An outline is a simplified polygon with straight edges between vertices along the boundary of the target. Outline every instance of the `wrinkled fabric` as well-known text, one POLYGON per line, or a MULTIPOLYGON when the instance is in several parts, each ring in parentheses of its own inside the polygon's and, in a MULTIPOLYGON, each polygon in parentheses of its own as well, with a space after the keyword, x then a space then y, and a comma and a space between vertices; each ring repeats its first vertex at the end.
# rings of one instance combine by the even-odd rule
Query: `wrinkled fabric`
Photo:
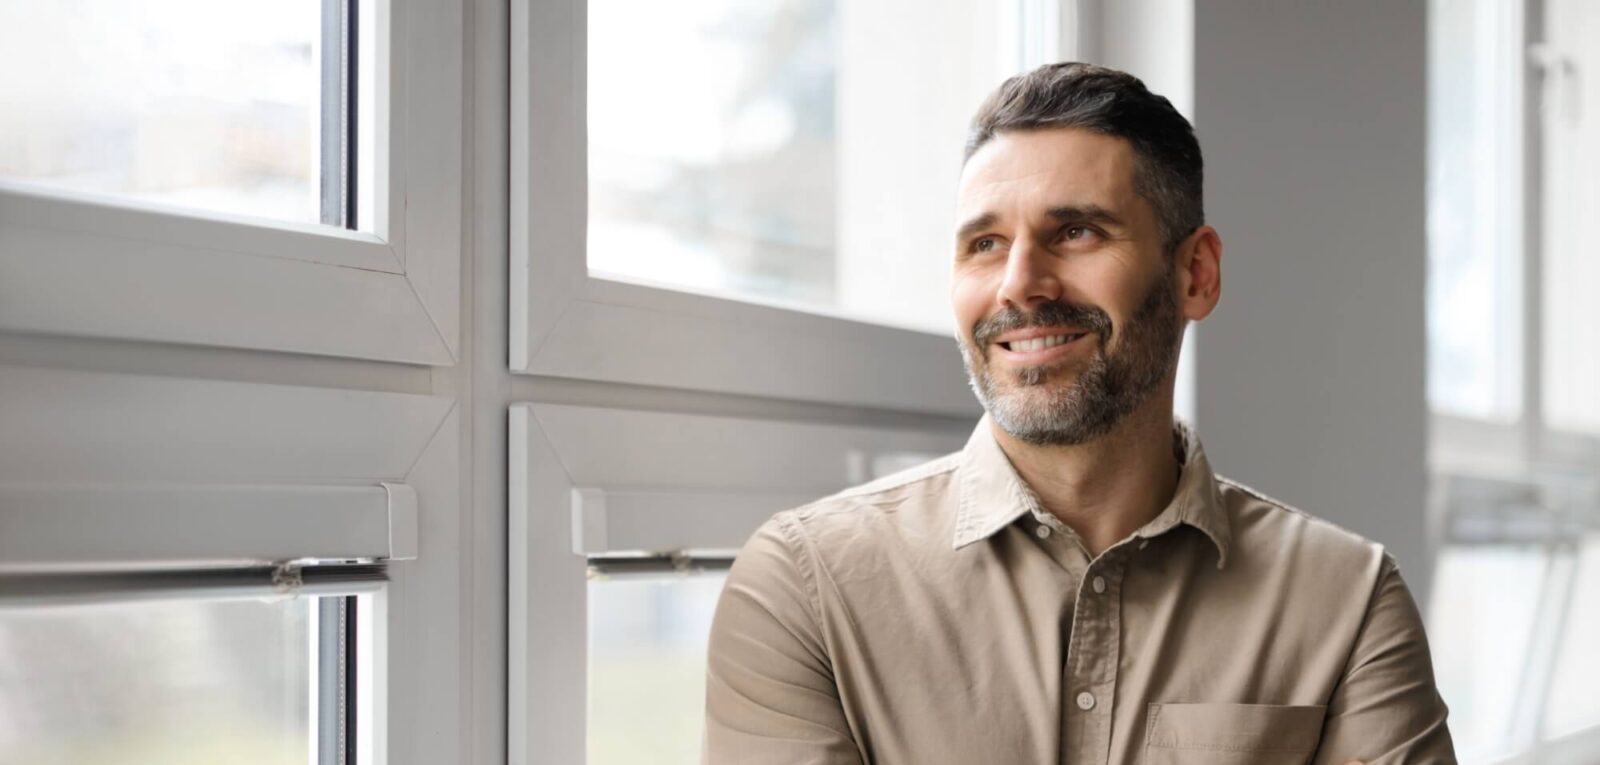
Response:
POLYGON ((748 540, 730 571, 714 617, 708 657, 704 762, 833 765, 1111 763, 1255 764, 1454 763, 1454 755, 1419 613, 1391 557, 1379 545, 1213 474, 1194 432, 1179 422, 1174 439, 1182 467, 1175 497, 1155 519, 1093 559, 1075 534, 1041 508, 1000 449, 985 417, 962 452, 773 516, 748 540))

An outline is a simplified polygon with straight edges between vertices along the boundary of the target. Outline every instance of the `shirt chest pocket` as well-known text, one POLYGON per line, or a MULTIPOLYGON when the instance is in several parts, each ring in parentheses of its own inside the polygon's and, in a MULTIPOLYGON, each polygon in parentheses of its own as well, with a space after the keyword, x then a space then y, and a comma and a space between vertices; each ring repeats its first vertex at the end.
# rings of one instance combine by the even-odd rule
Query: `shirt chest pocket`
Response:
POLYGON ((1320 739, 1325 706, 1260 705, 1213 703, 1150 704, 1144 762, 1148 765, 1301 765, 1310 761, 1320 739))

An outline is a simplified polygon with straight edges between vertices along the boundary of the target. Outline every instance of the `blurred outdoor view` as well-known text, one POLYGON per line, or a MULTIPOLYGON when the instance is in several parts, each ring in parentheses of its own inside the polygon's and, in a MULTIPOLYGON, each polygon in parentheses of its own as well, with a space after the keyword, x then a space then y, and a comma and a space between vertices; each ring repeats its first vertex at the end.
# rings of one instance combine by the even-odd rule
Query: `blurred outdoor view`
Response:
POLYGON ((201 210, 308 223, 320 222, 322 57, 342 52, 322 50, 322 0, 49 0, 0 0, 0 179, 42 184, 56 189, 118 196, 201 210))
POLYGON ((953 203, 967 121, 983 96, 1004 78, 1024 68, 1031 33, 1016 22, 1016 4, 961 0, 879 0, 867 4, 831 0, 707 0, 665 4, 646 0, 594 0, 588 4, 589 265, 591 273, 610 278, 793 307, 934 332, 949 332, 948 280, 953 203))
POLYGON ((591 572, 589 587, 589 646, 588 765, 635 765, 639 763, 698 763, 704 717, 706 649, 712 617, 726 575, 720 572, 653 576, 625 575, 611 577, 591 572))
POLYGON ((785 297, 799 301, 831 303, 834 297, 835 73, 836 28, 833 0, 780 0, 662 3, 633 0, 598 0, 590 3, 590 267, 669 283, 785 297))
POLYGON ((310 614, 316 599, 303 597, 291 599, 162 601, 80 606, 0 607, 0 765, 307 765, 314 750, 310 725, 312 639, 310 614))

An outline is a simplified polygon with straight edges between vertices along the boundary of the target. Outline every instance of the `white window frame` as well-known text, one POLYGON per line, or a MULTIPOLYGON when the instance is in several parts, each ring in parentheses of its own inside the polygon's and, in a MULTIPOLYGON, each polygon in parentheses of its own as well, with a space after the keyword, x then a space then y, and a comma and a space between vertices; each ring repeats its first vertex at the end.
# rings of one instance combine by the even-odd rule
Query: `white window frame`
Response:
POLYGON ((511 369, 518 373, 876 407, 933 414, 969 416, 977 411, 952 338, 827 315, 823 311, 736 300, 591 276, 587 268, 586 3, 515 0, 512 5, 511 202, 511 369), (885 380, 905 380, 905 385, 885 385, 885 380))
MULTIPOLYGON (((1530 143, 1537 135, 1537 119, 1532 110, 1537 94, 1527 86, 1536 79, 1533 69, 1523 59, 1520 70, 1506 75, 1513 89, 1511 99, 1522 103, 1528 118, 1514 123, 1511 153, 1512 175, 1518 177, 1521 193, 1512 194, 1511 227, 1522 234, 1509 243, 1517 248, 1513 258, 1522 290, 1518 297, 1521 325, 1519 362, 1520 381, 1519 416, 1513 421, 1491 420, 1435 411, 1430 414, 1430 462, 1435 470, 1504 469, 1528 464, 1537 452, 1541 428, 1539 373, 1538 226, 1528 224, 1538 206, 1527 202, 1528 194, 1537 189, 1537 152, 1530 143)), ((1525 18, 1518 7, 1514 24, 1508 25, 1504 33, 1528 40, 1525 18)))
MULTIPOLYGON (((450 397, 21 367, 0 366, 6 406, 0 409, 0 573, 143 568, 184 568, 319 561, 416 559, 418 491, 413 474, 423 455, 445 443, 436 436, 455 411, 450 397)), ((429 495, 446 488, 424 479, 422 487, 429 495)))
POLYGON ((438 149, 462 145, 462 6, 460 1, 378 0, 376 7, 375 234, 199 211, 9 181, 0 182, 0 330, 256 349, 430 364, 451 364, 458 358, 462 172, 460 152, 438 149))
MULTIPOLYGON (((416 726, 434 702, 408 690, 425 687, 447 698, 462 683, 455 660, 459 630, 438 629, 440 620, 453 625, 461 607, 455 585, 462 559, 453 525, 459 501, 460 427, 456 401, 450 396, 0 365, 0 538, 0 575, 275 565, 356 560, 389 563, 389 579, 369 602, 374 611, 358 618, 385 627, 370 635, 371 654, 357 657, 371 674, 371 696, 357 706, 373 736, 362 762, 399 765, 437 761, 419 751, 416 726)), ((452 740, 431 745, 457 751, 452 740)))
POLYGON ((883 472, 959 450, 969 434, 970 423, 949 420, 940 427, 878 427, 544 403, 516 403, 510 409, 508 724, 509 763, 584 762, 586 744, 588 564, 591 558, 667 557, 671 555, 730 559, 754 529, 774 513, 867 480, 883 472))
POLYGON ((360 615, 372 651, 356 657, 370 672, 372 695, 357 707, 376 736, 359 759, 375 765, 455 761, 478 746, 468 739, 474 673, 471 645, 496 612, 463 596, 471 581, 467 518, 473 493, 463 490, 463 403, 471 382, 461 349, 465 123, 468 17, 466 0, 376 0, 375 232, 371 233, 176 208, 0 180, 0 454, 0 563, 6 573, 165 569, 357 560, 387 562, 388 580, 360 615))
POLYGON ((1519 219, 1513 226, 1522 232, 1517 252, 1522 350, 1517 359, 1520 380, 1519 418, 1509 422, 1444 413, 1431 414, 1430 460, 1436 470, 1499 471, 1526 470, 1529 466, 1559 464, 1600 469, 1600 437, 1551 427, 1544 416, 1543 383, 1545 374, 1542 312, 1544 228, 1548 225, 1543 213, 1544 181, 1542 169, 1544 102, 1551 95, 1542 88, 1546 74, 1541 70, 1553 62, 1539 60, 1537 41, 1543 37, 1543 0, 1522 0, 1517 6, 1516 23, 1507 26, 1506 33, 1520 36, 1528 53, 1514 77, 1524 112, 1518 132, 1513 135, 1515 162, 1520 169, 1522 193, 1516 194, 1519 205, 1507 213, 1519 219))

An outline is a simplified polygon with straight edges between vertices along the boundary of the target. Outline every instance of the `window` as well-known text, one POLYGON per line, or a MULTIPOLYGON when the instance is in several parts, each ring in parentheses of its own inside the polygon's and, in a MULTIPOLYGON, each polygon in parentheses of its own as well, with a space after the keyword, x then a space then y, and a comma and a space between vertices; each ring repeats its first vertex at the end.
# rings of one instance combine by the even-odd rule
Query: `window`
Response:
POLYGON ((520 373, 920 411, 969 414, 975 411, 952 343, 948 306, 949 233, 967 121, 983 96, 1005 77, 1057 53, 1063 24, 1038 12, 1052 3, 908 2, 705 2, 671 7, 633 0, 596 0, 571 11, 517 3, 513 72, 512 368, 520 373), (667 347, 678 357, 712 360, 703 365, 674 364, 663 358, 667 347), (919 382, 890 393, 880 381, 899 378, 919 382))
POLYGON ((664 4, 625 0, 597 0, 589 3, 589 270, 716 292, 753 294, 801 302, 834 303, 835 49, 835 4, 830 0, 806 2, 664 4))
POLYGON ((1434 0, 1431 10, 1430 48, 1428 221, 1429 255, 1428 333, 1429 398, 1434 410, 1502 421, 1518 418, 1521 402, 1522 305, 1521 274, 1523 206, 1521 41, 1505 34, 1513 5, 1472 0, 1434 0))
POLYGON ((1451 707, 1458 752, 1463 763, 1580 759, 1600 743, 1600 704, 1583 678, 1593 677, 1595 537, 1600 510, 1600 430, 1596 427, 1600 385, 1600 320, 1581 286, 1595 268, 1592 253, 1582 245, 1585 210, 1594 207, 1600 156, 1593 115, 1575 104, 1600 96, 1591 73, 1600 63, 1588 42, 1600 25, 1595 5, 1571 2, 1498 3, 1485 0, 1435 0, 1430 4, 1429 399, 1434 413, 1430 446, 1441 553, 1429 619, 1441 692, 1451 707))
POLYGON ((297 0, 291 3, 35 3, 1 2, 4 70, 0 94, 9 107, 0 128, 0 285, 30 285, 0 299, 0 330, 277 351, 415 363, 451 363, 459 340, 460 153, 443 148, 461 146, 461 44, 437 39, 460 28, 460 3, 431 4, 400 0, 297 0))
POLYGON ((589 642, 587 748, 589 762, 598 765, 630 765, 641 762, 694 764, 700 760, 706 654, 711 621, 725 576, 722 571, 642 572, 622 570, 624 566, 591 566, 588 590, 589 642))
MULTIPOLYGON (((380 673, 395 653, 423 667, 424 639, 439 632, 408 627, 412 621, 457 609, 458 596, 448 590, 426 598, 415 589, 417 576, 443 577, 453 565, 450 546, 418 521, 423 509, 445 519, 456 500, 453 402, 448 397, 0 365, 6 407, 0 407, 0 629, 0 635, 16 635, 15 619, 43 619, 89 631, 131 620, 189 619, 220 612, 204 603, 218 597, 318 597, 373 592, 357 609, 356 621, 371 619, 369 651, 347 645, 340 654, 377 668, 367 674, 379 686, 356 711, 381 722, 389 705, 380 673), (41 603, 100 602, 132 592, 141 602, 105 611, 33 608, 41 603), (416 561, 422 538, 431 538, 435 553, 426 561, 416 561), (156 599, 186 601, 193 609, 147 605, 156 599)), ((279 630, 303 632, 295 606, 267 610, 279 630)), ((429 680, 445 687, 458 673, 446 662, 429 680)), ((26 684, 19 693, 54 693, 47 684, 26 684)), ((130 643, 127 650, 165 650, 130 643)))
POLYGON ((1593 730, 1600 725, 1600 688, 1591 679, 1600 676, 1600 659, 1591 648, 1600 643, 1600 533, 1590 532, 1583 537, 1573 563, 1572 578, 1566 591, 1568 608, 1562 615, 1559 637, 1560 653, 1553 659, 1561 671, 1553 675, 1544 707, 1543 732, 1547 737, 1558 738, 1593 730))
POLYGON ((1046 44, 1038 18, 1025 27, 1017 12, 1037 5, 950 0, 934 3, 775 0, 753 3, 701 2, 667 6, 642 0, 594 0, 588 4, 588 266, 591 274, 812 309, 948 335, 948 237, 967 119, 987 92, 1046 44))
POLYGON ((1512 732, 1523 668, 1509 658, 1530 655, 1538 601, 1525 595, 1544 586, 1549 554, 1541 547, 1522 545, 1459 545, 1440 551, 1430 617, 1437 682, 1450 707, 1450 723, 1458 748, 1465 752, 1495 753, 1512 732))
POLYGON ((366 204, 365 226, 371 229, 371 168, 356 157, 371 144, 373 1, 302 0, 287 3, 123 2, 30 3, 9 0, 0 5, 0 68, 9 74, 0 90, 9 114, 0 131, 0 175, 75 191, 118 195, 184 208, 357 228, 356 205, 366 204))
POLYGON ((959 420, 905 427, 677 413, 543 403, 516 404, 511 411, 510 577, 512 760, 535 751, 593 763, 636 762, 638 751, 649 751, 652 763, 697 763, 702 724, 705 641, 726 566, 750 534, 773 513, 961 448, 972 422, 959 420))
POLYGON ((1545 421, 1556 430, 1600 437, 1600 351, 1600 309, 1581 287, 1600 278, 1600 258, 1594 257, 1591 224, 1600 205, 1600 140, 1595 139, 1600 122, 1591 106, 1600 102, 1600 55, 1592 44, 1600 30, 1600 14, 1591 4, 1569 0, 1553 0, 1545 4, 1545 41, 1530 51, 1540 65, 1542 214, 1538 222, 1542 235, 1541 262, 1541 311, 1534 316, 1541 326, 1544 349, 1540 374, 1545 421))
POLYGON ((357 613, 369 596, 285 597, 263 587, 256 597, 140 599, 73 605, 19 604, 15 595, 0 604, 0 709, 6 710, 4 727, 0 727, 0 762, 52 762, 203 763, 221 759, 246 765, 340 763, 345 753, 370 750, 370 717, 359 724, 355 711, 371 681, 359 676, 357 664, 371 654, 358 648, 357 613))
POLYGON ((0 2, 0 103, 0 408, 0 761, 284 762, 404 765, 461 761, 462 710, 465 638, 481 627, 465 620, 460 392, 461 242, 466 2, 397 0, 237 3, 0 2), (39 645, 83 646, 69 667, 39 645), (62 736, 64 715, 79 726, 62 736))

